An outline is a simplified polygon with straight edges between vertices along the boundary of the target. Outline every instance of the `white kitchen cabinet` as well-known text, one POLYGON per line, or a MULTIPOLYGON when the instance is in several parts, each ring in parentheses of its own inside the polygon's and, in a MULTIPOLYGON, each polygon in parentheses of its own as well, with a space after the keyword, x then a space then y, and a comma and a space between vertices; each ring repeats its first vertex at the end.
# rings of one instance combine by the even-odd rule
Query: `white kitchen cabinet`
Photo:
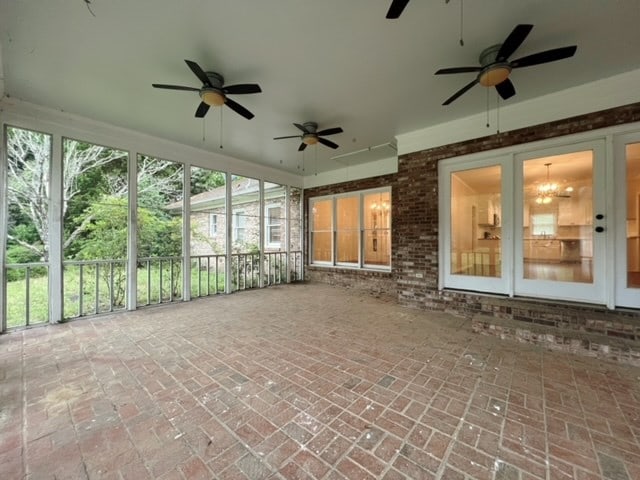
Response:
POLYGON ((524 240, 523 249, 523 255, 525 259, 529 259, 533 261, 548 262, 559 262, 561 258, 561 245, 560 241, 553 239, 529 239, 524 240))
POLYGON ((485 226, 499 226, 500 222, 501 207, 499 195, 479 195, 477 201, 478 199, 477 211, 478 225, 485 226))

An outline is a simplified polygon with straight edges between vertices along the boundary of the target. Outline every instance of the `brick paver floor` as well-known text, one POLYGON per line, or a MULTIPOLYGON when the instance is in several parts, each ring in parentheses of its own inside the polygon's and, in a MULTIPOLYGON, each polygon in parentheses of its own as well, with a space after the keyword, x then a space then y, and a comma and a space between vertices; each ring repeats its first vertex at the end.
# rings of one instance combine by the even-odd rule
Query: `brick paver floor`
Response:
POLYGON ((0 479, 352 479, 490 479, 511 480, 590 479, 640 480, 640 369, 594 359, 556 353, 471 333, 469 320, 405 309, 389 302, 324 285, 283 286, 17 332, 0 336, 0 479))

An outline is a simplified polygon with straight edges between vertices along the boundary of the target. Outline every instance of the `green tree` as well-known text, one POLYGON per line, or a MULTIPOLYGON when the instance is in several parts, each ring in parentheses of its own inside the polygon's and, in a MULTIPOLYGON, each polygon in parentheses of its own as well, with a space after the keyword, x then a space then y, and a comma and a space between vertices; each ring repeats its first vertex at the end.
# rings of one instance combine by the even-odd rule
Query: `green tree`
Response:
MULTIPOLYGON (((84 214, 85 218, 92 218, 85 228, 85 234, 79 242, 80 246, 76 258, 86 260, 123 260, 127 258, 127 220, 128 212, 126 199, 114 197, 106 197, 90 206, 84 214)), ((147 208, 138 208, 137 219, 138 257, 167 256, 179 256, 181 252, 181 237, 180 220, 160 218, 147 208)), ((120 305, 124 302, 126 283, 126 266, 123 262, 114 266, 113 296, 115 305, 120 305)), ((103 269, 103 280, 109 285, 110 270, 103 269)))

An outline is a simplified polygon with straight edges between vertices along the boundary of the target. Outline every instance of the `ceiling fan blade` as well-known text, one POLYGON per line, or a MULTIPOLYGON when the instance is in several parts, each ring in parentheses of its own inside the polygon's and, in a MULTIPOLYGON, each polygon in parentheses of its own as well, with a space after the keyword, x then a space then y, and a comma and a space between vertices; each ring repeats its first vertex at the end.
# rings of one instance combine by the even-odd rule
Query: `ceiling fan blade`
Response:
POLYGON ((185 60, 186 63, 192 71, 204 85, 209 86, 213 86, 205 73, 197 63, 189 60, 185 60))
POLYGON ((574 55, 578 47, 574 45, 575 46, 570 46, 553 49, 526 56, 510 62, 511 68, 519 68, 547 63, 563 59, 568 58, 574 55))
POLYGON ((227 97, 225 99, 225 104, 230 108, 245 118, 251 120, 254 116, 254 114, 236 102, 227 97))
POLYGON ((508 78, 495 86, 498 93, 503 100, 505 100, 515 95, 515 88, 512 82, 508 78))
POLYGON ((203 102, 201 102, 197 108, 195 116, 198 118, 203 118, 206 114, 208 111, 210 107, 209 105, 203 102))
POLYGON ((324 145, 333 149, 336 149, 340 146, 333 142, 332 142, 329 140, 319 137, 318 138, 318 142, 323 144, 324 145))
POLYGON ((482 67, 455 67, 453 68, 447 68, 441 69, 435 72, 435 75, 448 74, 466 73, 473 72, 480 72, 482 69, 482 67))
POLYGON ((174 85, 158 84, 153 84, 151 85, 155 88, 168 89, 174 90, 191 91, 200 91, 200 89, 198 88, 183 86, 174 85))
POLYGON ((304 143, 301 143, 298 149, 298 151, 304 151, 307 146, 307 144, 303 142, 304 143))
POLYGON ((478 83, 478 79, 474 79, 474 80, 462 88, 453 95, 446 100, 442 105, 448 105, 470 89, 476 84, 478 83))
POLYGON ((396 19, 400 16, 407 4, 408 4, 409 0, 393 0, 387 13, 386 16, 387 19, 396 19))
POLYGON ((291 135, 293 136, 288 136, 276 137, 272 138, 275 140, 284 139, 295 138, 299 138, 302 136, 298 135, 291 135))
POLYGON ((261 93, 262 91, 259 85, 255 84, 239 84, 235 85, 227 86, 223 88, 224 93, 231 94, 246 94, 261 93))
POLYGON ((293 123, 293 125, 297 127, 300 130, 305 133, 309 133, 304 126, 296 123, 293 123))
POLYGON ((343 133, 343 129, 339 127, 334 127, 317 132, 317 135, 327 136, 336 134, 343 133))
POLYGON ((503 62, 511 55, 515 52, 529 34, 533 27, 531 24, 518 24, 513 30, 506 39, 499 50, 496 57, 496 62, 503 62))

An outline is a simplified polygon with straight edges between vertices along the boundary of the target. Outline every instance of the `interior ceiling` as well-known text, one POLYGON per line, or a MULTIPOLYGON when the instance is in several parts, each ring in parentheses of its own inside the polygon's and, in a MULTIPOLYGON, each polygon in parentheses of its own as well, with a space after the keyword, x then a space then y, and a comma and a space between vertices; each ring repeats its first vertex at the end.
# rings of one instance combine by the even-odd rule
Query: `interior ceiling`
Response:
MULTIPOLYGON (((205 0, 182 2, 171 0, 90 0, 49 0, 45 2, 0 0, 0 32, 5 89, 9 96, 212 151, 219 151, 220 108, 211 108, 204 123, 193 116, 200 101, 198 93, 153 89, 152 82, 198 87, 202 85, 184 63, 184 58, 224 75, 227 84, 258 83, 264 93, 230 97, 256 114, 248 121, 227 108, 222 109, 224 154, 301 174, 303 158, 307 172, 336 169, 358 159, 348 156, 332 161, 331 157, 391 142, 399 134, 486 111, 486 89, 478 85, 447 107, 441 103, 475 77, 473 73, 433 76, 438 68, 477 65, 480 51, 504 40, 517 23, 534 23, 534 29, 512 58, 567 45, 579 45, 575 57, 558 62, 514 70, 511 75, 517 94, 505 102, 512 104, 631 70, 640 66, 640 2, 636 0, 528 0, 468 0, 464 2, 464 47, 459 44, 460 0, 411 0, 399 20, 384 19, 391 0, 205 0), (340 126, 345 132, 328 138, 341 146, 337 151, 318 145, 298 153, 299 139, 273 141, 273 137, 299 134, 292 122, 316 121, 321 129, 340 126)), ((489 100, 494 106, 498 97, 492 88, 489 100)))

